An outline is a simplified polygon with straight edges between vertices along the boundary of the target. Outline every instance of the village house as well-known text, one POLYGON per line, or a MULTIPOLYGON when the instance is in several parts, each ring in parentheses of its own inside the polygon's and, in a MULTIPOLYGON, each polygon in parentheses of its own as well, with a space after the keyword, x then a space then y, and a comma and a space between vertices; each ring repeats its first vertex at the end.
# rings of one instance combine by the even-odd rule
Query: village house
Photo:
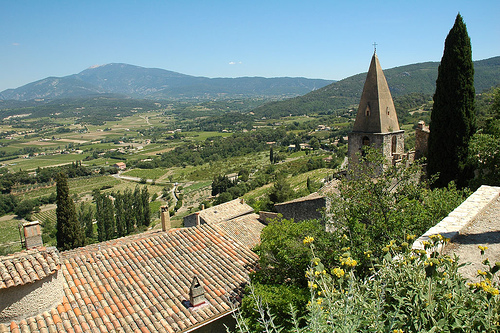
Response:
POLYGON ((120 170, 125 170, 126 168, 126 163, 122 162, 118 162, 112 165, 112 167, 118 168, 120 170))
POLYGON ((234 321, 231 315, 241 300, 243 287, 249 282, 248 274, 252 271, 258 258, 250 249, 260 242, 260 235, 263 225, 247 215, 213 224, 205 223, 194 227, 144 233, 95 244, 60 253, 54 248, 40 247, 0 258, 0 332, 113 332, 225 332, 224 324, 233 327, 234 321))

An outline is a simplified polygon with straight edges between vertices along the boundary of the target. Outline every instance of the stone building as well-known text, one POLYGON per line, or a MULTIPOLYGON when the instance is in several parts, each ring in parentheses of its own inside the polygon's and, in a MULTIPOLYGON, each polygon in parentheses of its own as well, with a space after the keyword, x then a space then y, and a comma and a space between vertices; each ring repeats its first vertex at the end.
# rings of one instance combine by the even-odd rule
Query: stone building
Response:
POLYGON ((419 158, 427 156, 428 142, 430 131, 428 126, 426 126, 424 121, 419 121, 415 134, 415 140, 416 138, 415 147, 415 160, 419 159, 419 158))
POLYGON ((241 300, 243 287, 249 282, 249 274, 255 267, 258 257, 251 249, 260 242, 260 235, 263 225, 248 215, 213 224, 207 223, 189 228, 171 229, 167 231, 146 232, 86 246, 69 251, 59 252, 54 248, 38 248, 6 256, 0 256, 0 333, 11 332, 193 332, 199 333, 226 332, 225 325, 233 329, 235 324, 232 315, 241 300))
POLYGON ((254 210, 252 207, 245 203, 243 199, 239 198, 208 208, 202 210, 191 214, 183 218, 184 227, 190 227, 205 224, 214 224, 234 219, 241 216, 248 215, 257 216, 256 214, 252 214, 254 210))
POLYGON ((355 164, 358 160, 359 154, 363 154, 363 146, 369 145, 380 150, 387 159, 388 164, 395 163, 402 159, 404 152, 404 131, 400 129, 396 112, 391 94, 384 74, 381 67, 376 53, 374 53, 371 62, 367 75, 352 132, 349 133, 348 150, 349 166, 355 164))

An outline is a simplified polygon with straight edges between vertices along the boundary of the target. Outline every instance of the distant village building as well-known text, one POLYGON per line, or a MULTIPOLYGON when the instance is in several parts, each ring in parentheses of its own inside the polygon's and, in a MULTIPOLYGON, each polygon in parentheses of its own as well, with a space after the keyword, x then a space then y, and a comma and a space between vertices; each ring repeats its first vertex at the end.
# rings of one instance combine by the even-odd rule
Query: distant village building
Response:
POLYGON ((396 112, 391 94, 384 74, 381 67, 376 53, 374 53, 371 62, 367 75, 352 132, 349 133, 348 146, 348 157, 350 166, 357 163, 359 154, 363 154, 363 146, 371 146, 377 148, 387 159, 387 164, 395 163, 401 159, 404 153, 404 131, 400 129, 396 112))
POLYGON ((121 170, 125 170, 126 168, 126 164, 123 162, 118 162, 114 164, 111 166, 117 168, 121 170))

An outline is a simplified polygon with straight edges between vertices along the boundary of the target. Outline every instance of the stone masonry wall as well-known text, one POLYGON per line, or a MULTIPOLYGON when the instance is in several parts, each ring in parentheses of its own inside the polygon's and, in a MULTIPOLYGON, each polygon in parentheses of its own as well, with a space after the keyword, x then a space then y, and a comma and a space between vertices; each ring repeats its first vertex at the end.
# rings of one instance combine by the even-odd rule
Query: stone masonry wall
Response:
POLYGON ((0 323, 8 324, 12 321, 18 321, 31 316, 35 316, 44 312, 58 305, 63 300, 64 292, 63 286, 64 282, 64 278, 63 274, 60 270, 41 280, 26 284, 7 288, 0 290, 0 323))
POLYGON ((322 211, 326 206, 326 200, 323 196, 318 198, 311 199, 300 201, 294 201, 283 204, 277 204, 274 206, 278 213, 282 214, 284 219, 292 219, 296 222, 309 219, 322 219, 322 211))

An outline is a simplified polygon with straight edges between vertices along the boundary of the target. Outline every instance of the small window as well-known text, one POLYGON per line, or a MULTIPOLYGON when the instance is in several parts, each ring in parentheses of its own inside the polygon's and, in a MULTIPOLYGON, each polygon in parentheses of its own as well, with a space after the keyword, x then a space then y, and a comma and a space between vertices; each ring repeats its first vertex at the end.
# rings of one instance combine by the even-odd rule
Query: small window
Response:
POLYGON ((386 110, 387 115, 391 114, 390 113, 389 107, 387 107, 386 110))
POLYGON ((371 111, 368 103, 365 110, 365 115, 368 116, 370 116, 371 111))
POLYGON ((392 138, 392 146, 391 148, 392 154, 396 153, 397 145, 397 138, 398 137, 394 136, 392 138))

